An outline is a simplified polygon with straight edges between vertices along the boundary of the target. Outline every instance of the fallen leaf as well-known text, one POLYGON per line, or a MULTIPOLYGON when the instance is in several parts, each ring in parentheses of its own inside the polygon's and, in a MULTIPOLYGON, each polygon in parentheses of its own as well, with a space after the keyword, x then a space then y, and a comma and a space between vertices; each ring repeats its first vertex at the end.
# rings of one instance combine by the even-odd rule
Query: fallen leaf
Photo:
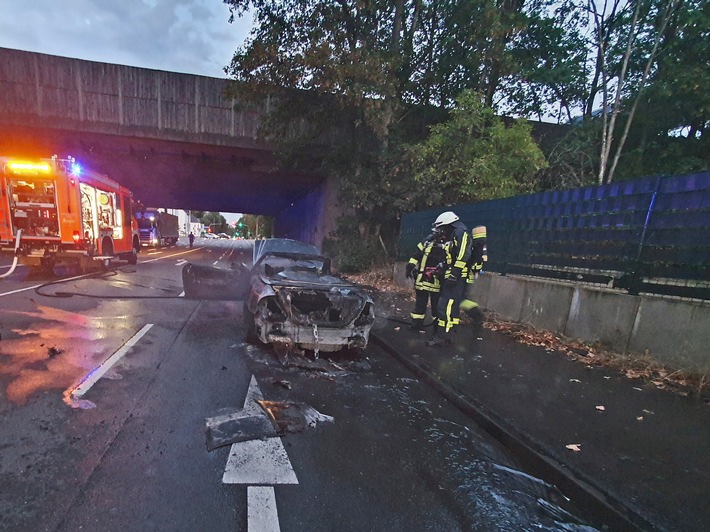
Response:
POLYGON ((575 452, 580 452, 581 450, 581 444, 569 444, 565 446, 567 447, 566 448, 575 452))
POLYGON ((640 388, 636 387, 632 388, 637 391, 644 391, 640 388))
POLYGON ((595 407, 597 410, 601 411, 605 411, 605 407, 603 405, 599 405, 595 407))
POLYGON ((638 416, 635 418, 639 421, 642 421, 644 419, 643 416, 638 416))
POLYGON ((570 378, 570 382, 573 382, 580 383, 582 382, 578 379, 576 379, 572 378, 571 380, 570 378))
POLYGON ((652 411, 648 411, 650 410, 643 409, 642 412, 646 414, 649 414, 653 415, 655 413, 652 411))
POLYGON ((402 328, 398 327, 395 327, 394 330, 396 331, 398 331, 402 328))

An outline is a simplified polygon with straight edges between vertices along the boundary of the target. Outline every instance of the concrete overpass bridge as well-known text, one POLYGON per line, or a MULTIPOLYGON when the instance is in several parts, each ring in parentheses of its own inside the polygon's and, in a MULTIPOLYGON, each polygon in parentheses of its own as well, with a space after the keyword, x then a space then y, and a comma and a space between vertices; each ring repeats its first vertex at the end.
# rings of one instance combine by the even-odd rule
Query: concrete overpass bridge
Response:
POLYGON ((136 198, 148 205, 161 207, 274 215, 276 234, 319 244, 333 228, 338 208, 331 183, 322 176, 304 174, 277 168, 272 147, 257 138, 260 117, 258 113, 234 111, 234 101, 224 98, 225 80, 221 79, 74 59, 0 48, 0 154, 43 157, 72 155, 85 166, 108 175, 133 191, 136 198))

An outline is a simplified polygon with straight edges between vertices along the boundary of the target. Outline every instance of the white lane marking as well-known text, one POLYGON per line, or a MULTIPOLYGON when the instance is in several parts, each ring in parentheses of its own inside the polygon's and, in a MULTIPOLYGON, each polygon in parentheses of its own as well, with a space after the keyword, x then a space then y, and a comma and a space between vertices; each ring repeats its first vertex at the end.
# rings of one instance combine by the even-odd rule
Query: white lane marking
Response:
POLYGON ((276 532, 280 531, 274 488, 270 486, 266 487, 258 486, 250 486, 247 488, 248 532, 276 532))
MULTIPOLYGON (((41 283, 40 285, 36 285, 28 287, 7 292, 0 293, 0 297, 35 289, 43 286, 41 283)), ((87 277, 92 274, 85 274, 81 275, 64 279, 60 279, 60 282, 70 281, 87 277)))
MULTIPOLYGON (((224 484, 248 484, 263 485, 286 484, 298 484, 297 478, 280 437, 245 441, 232 444, 222 480, 224 484)), ((253 375, 244 404, 244 411, 252 415, 264 412, 255 400, 264 398, 253 375)))
POLYGON ((176 262, 176 266, 180 266, 185 264, 188 262, 184 259, 180 259, 176 262))
POLYGON ((219 261, 220 260, 217 260, 213 262, 213 265, 217 265, 219 261))
POLYGON ((259 439, 236 443, 232 445, 222 481, 225 484, 268 485, 285 484, 299 484, 280 437, 263 439, 259 439))
POLYGON ((197 251, 197 249, 190 249, 192 250, 188 250, 170 255, 163 256, 156 258, 143 261, 140 261, 141 265, 142 264, 153 262, 178 256, 197 251))
POLYGON ((130 339, 117 351, 113 355, 92 371, 71 391, 70 396, 77 398, 82 396, 121 358, 144 336, 154 324, 147 324, 130 339))
MULTIPOLYGON (((258 486, 247 486, 247 532, 281 532, 273 484, 299 484, 282 442, 280 438, 268 438, 264 440, 252 440, 232 444, 226 468, 223 477, 223 484, 254 484, 258 486)), ((243 410, 250 415, 265 414, 256 401, 263 399, 263 395, 257 384, 255 377, 252 375, 245 399, 243 410)))
POLYGON ((178 297, 185 297, 185 291, 184 291, 180 293, 178 297))

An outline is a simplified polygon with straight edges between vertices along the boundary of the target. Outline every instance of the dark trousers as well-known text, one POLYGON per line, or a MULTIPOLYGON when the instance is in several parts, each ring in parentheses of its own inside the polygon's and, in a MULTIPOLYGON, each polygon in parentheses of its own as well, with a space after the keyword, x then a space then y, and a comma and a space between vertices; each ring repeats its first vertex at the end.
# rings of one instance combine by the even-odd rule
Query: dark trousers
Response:
POLYGON ((422 324, 426 316, 427 307, 430 301, 431 303, 431 313, 435 322, 437 319, 437 310, 440 293, 426 290, 415 290, 415 306, 410 316, 411 316, 413 324, 418 325, 422 324))
POLYGON ((462 300, 466 284, 466 279, 459 279, 456 284, 451 284, 444 282, 440 295, 437 311, 438 320, 434 335, 445 335, 452 334, 455 326, 459 324, 460 312, 460 304, 462 300))

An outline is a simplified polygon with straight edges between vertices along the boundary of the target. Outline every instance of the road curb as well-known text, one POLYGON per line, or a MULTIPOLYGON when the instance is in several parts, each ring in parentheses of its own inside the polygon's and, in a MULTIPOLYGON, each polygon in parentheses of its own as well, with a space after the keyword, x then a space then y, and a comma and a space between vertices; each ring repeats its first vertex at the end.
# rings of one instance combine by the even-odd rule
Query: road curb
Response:
POLYGON ((530 473, 556 486, 577 503, 587 514, 595 519, 595 525, 607 530, 630 531, 651 531, 660 529, 616 499, 606 494, 584 475, 573 471, 553 458, 544 453, 544 447, 525 434, 521 433, 463 392, 440 379, 432 368, 424 363, 417 362, 399 351, 373 330, 370 335, 370 339, 400 362, 413 373, 435 388, 438 392, 508 449, 524 464, 530 473))

